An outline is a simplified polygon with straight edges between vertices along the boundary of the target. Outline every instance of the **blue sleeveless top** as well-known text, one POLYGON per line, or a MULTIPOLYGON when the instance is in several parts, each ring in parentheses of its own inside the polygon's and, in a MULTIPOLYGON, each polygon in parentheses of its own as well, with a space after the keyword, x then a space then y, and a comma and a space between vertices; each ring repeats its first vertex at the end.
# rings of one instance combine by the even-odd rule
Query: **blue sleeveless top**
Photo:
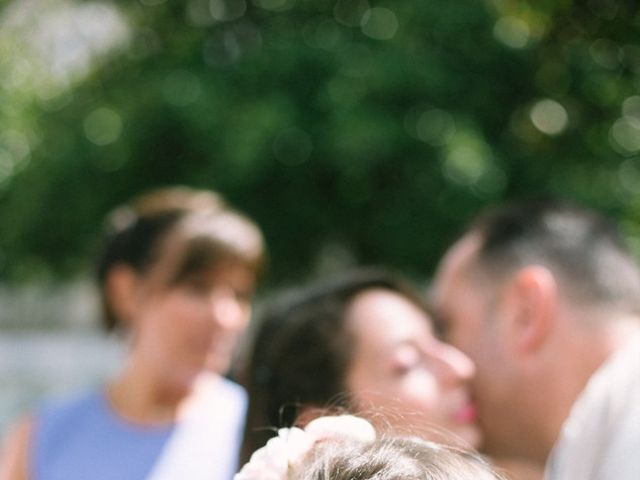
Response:
MULTIPOLYGON (((177 428, 175 424, 164 426, 144 426, 129 422, 118 416, 111 408, 103 392, 95 391, 70 401, 55 403, 45 406, 36 417, 30 448, 29 468, 32 480, 142 480, 148 477, 163 452, 166 445, 177 428)), ((225 467, 230 478, 210 480, 229 480, 236 468, 239 445, 238 440, 224 442, 226 447, 212 452, 225 467)), ((246 402, 246 393, 238 386, 224 379, 225 391, 231 395, 227 401, 246 402)), ((219 432, 229 440, 238 437, 232 432, 219 432)), ((237 432, 241 433, 244 418, 237 418, 237 432)), ((222 396, 229 396, 224 391, 222 396)))
POLYGON ((146 478, 172 433, 174 426, 154 427, 145 427, 126 422, 113 412, 102 392, 94 392, 63 404, 53 404, 45 407, 36 418, 32 447, 31 468, 34 480, 62 480, 99 479, 140 480, 146 478))

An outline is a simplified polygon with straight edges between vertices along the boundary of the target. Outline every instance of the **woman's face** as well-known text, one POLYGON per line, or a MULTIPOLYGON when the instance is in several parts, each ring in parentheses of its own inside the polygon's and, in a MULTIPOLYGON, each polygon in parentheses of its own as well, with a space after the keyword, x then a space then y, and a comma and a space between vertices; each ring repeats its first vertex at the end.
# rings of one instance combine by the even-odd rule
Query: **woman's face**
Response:
POLYGON ((467 384, 474 372, 474 366, 464 354, 453 347, 439 340, 434 334, 430 320, 426 313, 400 294, 384 289, 371 289, 356 296, 347 311, 347 327, 355 337, 355 346, 351 363, 347 376, 347 386, 355 403, 356 411, 372 418, 378 428, 454 443, 458 440, 476 447, 480 441, 480 435, 475 422, 475 408, 467 389, 467 384))
POLYGON ((188 387, 199 374, 206 371, 222 374, 227 371, 239 336, 246 329, 251 313, 250 301, 254 288, 255 274, 240 263, 220 263, 210 269, 196 272, 177 285, 167 286, 154 285, 150 279, 141 278, 133 325, 133 354, 141 358, 165 379, 178 387, 188 387))

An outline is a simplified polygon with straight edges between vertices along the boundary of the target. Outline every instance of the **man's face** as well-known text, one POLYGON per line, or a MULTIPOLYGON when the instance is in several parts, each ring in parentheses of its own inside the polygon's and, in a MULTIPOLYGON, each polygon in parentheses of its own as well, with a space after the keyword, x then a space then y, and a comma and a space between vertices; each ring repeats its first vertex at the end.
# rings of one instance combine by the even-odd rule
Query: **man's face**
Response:
POLYGON ((479 239, 470 234, 457 243, 446 255, 436 275, 434 287, 434 302, 436 310, 444 325, 447 340, 471 358, 476 367, 476 375, 471 386, 478 408, 479 421, 485 436, 485 448, 488 453, 499 455, 516 454, 513 450, 517 438, 522 435, 517 426, 517 416, 527 413, 519 411, 516 398, 518 376, 506 342, 505 329, 498 312, 499 282, 480 277, 471 271, 472 263, 479 245, 479 239))

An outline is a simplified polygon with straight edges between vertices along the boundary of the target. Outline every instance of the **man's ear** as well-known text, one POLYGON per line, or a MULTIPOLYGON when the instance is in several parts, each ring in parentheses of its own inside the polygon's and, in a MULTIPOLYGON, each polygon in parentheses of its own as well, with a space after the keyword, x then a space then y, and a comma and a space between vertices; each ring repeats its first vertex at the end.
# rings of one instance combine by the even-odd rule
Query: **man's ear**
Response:
POLYGON ((552 329, 557 318, 558 304, 558 297, 557 284, 552 272, 545 267, 537 265, 531 265, 518 270, 511 279, 508 290, 508 298, 511 316, 510 332, 514 348, 521 353, 531 353, 537 351, 544 343, 552 329))
POLYGON ((134 269, 126 265, 116 265, 108 271, 105 281, 104 290, 107 303, 115 315, 125 328, 130 328, 137 306, 138 284, 139 278, 134 269))

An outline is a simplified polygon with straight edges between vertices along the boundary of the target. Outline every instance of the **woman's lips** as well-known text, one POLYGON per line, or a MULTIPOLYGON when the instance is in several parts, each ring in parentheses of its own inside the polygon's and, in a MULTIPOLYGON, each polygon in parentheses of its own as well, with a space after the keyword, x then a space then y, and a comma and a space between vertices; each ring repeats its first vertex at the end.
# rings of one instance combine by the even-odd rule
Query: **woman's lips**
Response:
POLYGON ((454 420, 460 423, 470 423, 475 421, 477 417, 477 409, 474 403, 469 402, 457 410, 454 415, 454 420))

